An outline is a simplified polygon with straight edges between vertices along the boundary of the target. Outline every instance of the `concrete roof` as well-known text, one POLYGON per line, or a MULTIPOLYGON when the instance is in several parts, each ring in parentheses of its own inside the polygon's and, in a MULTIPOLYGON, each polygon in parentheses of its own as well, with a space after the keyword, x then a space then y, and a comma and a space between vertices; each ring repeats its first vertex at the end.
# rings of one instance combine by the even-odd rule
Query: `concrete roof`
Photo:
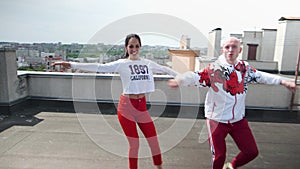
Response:
MULTIPOLYGON (((1 116, 0 121, 0 169, 16 168, 21 169, 29 168, 32 169, 51 169, 55 168, 68 169, 122 169, 127 168, 127 157, 120 155, 127 153, 128 144, 124 137, 115 114, 79 113, 64 111, 58 111, 54 112, 43 107, 44 111, 39 111, 37 107, 36 107, 13 113, 11 116, 1 116), (120 140, 113 139, 113 133, 119 134, 120 140), (122 150, 119 154, 114 152, 122 150), (87 130, 89 126, 91 130, 87 130), (100 122, 101 119, 105 121, 100 122)), ((153 115, 159 137, 160 144, 163 152, 164 169, 207 169, 211 168, 211 156, 207 140, 207 136, 204 119, 200 118, 195 119, 191 118, 179 118, 173 115, 169 111, 169 117, 165 116, 157 116, 153 115), (171 134, 172 138, 167 139, 161 136, 175 125, 183 125, 177 130, 171 134), (183 136, 175 145, 173 141, 177 136, 183 136), (191 123, 191 127, 184 132, 184 126, 191 123)), ((262 122, 260 114, 259 116, 252 116, 249 123, 257 142, 260 153, 258 157, 242 169, 271 169, 276 168, 297 169, 300 165, 300 124, 286 121, 272 121, 273 116, 269 116, 270 122, 262 122)), ((227 161, 237 154, 238 150, 235 144, 230 137, 227 137, 227 161)), ((153 168, 151 159, 148 155, 139 160, 140 169, 146 169, 153 168)), ((262 113, 262 117, 267 115, 262 112, 255 112, 258 114, 262 113)), ((148 149, 147 144, 142 149, 148 149)))

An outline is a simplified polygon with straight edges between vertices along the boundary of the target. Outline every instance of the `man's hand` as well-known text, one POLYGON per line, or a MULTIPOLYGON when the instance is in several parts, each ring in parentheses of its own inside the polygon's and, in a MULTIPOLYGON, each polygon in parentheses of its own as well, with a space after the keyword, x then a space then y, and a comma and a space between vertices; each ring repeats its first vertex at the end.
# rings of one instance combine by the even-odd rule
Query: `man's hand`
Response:
POLYGON ((168 82, 169 87, 173 89, 178 88, 179 84, 177 80, 173 79, 170 79, 168 82))
POLYGON ((296 89, 300 89, 300 87, 295 84, 295 82, 291 81, 281 80, 281 83, 280 84, 284 86, 290 90, 291 92, 295 93, 296 89))

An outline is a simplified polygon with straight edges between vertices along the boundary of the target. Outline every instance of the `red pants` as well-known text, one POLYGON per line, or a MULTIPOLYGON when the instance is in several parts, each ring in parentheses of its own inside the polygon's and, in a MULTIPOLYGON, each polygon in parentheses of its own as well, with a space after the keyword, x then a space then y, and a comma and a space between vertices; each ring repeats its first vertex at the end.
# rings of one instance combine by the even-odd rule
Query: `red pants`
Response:
POLYGON ((135 99, 124 97, 126 96, 121 95, 119 104, 118 105, 118 118, 122 128, 126 136, 129 143, 129 169, 138 169, 138 161, 139 141, 139 137, 137 129, 137 124, 146 138, 151 150, 154 165, 162 165, 162 159, 160 147, 158 141, 156 130, 153 122, 147 110, 146 103, 146 98, 144 97, 139 99, 135 99))
POLYGON ((231 124, 220 123, 213 120, 207 120, 208 129, 209 135, 209 142, 211 149, 213 157, 212 168, 215 169, 222 169, 226 158, 226 145, 225 138, 229 133, 237 145, 240 151, 236 157, 232 159, 231 163, 234 168, 239 167, 251 161, 258 155, 258 151, 255 139, 249 127, 248 122, 245 118, 239 121, 231 124))

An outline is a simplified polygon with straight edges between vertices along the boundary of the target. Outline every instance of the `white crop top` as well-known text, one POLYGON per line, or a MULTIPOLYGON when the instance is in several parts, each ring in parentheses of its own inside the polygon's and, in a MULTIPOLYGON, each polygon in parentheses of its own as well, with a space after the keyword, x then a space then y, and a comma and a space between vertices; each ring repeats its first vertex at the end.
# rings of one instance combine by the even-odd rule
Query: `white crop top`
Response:
POLYGON ((147 59, 134 60, 124 59, 119 59, 119 60, 104 64, 94 63, 81 63, 71 62, 71 68, 94 72, 105 73, 110 73, 114 72, 119 73, 122 82, 123 90, 123 94, 136 94, 153 92, 155 90, 154 83, 153 73, 166 73, 175 77, 178 73, 171 69, 165 66, 160 65, 154 62, 147 59))

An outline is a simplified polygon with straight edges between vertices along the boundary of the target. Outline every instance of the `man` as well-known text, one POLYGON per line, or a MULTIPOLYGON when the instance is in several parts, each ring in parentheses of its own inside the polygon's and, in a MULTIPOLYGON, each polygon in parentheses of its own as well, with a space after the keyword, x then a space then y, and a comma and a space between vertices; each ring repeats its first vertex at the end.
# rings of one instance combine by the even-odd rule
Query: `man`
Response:
POLYGON ((212 163, 212 169, 233 169, 242 166, 254 159, 258 154, 258 149, 254 138, 247 121, 244 117, 245 115, 245 101, 248 83, 254 82, 277 85, 282 85, 294 92, 296 87, 296 83, 280 79, 280 77, 259 71, 252 67, 247 62, 236 59, 242 50, 240 42, 237 38, 231 37, 225 41, 222 47, 222 55, 212 64, 200 71, 196 72, 187 72, 181 75, 176 76, 176 78, 169 81, 169 86, 175 88, 180 85, 187 86, 192 85, 209 87, 205 102, 205 115, 207 122, 209 137, 209 142, 211 149, 213 162, 212 163), (240 151, 238 155, 229 162, 224 165, 226 157, 226 145, 225 138, 229 133, 237 145, 240 151))

